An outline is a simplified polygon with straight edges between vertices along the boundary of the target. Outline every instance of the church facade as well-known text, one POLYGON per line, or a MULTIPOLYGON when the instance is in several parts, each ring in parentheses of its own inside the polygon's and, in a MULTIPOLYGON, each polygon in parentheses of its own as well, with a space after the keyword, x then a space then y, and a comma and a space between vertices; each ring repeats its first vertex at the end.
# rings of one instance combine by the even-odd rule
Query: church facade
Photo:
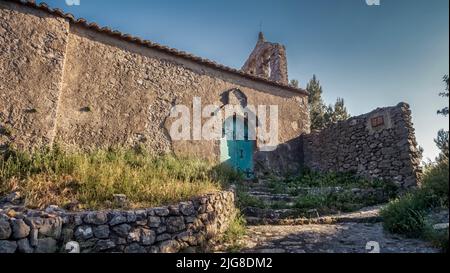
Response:
POLYGON ((289 171, 297 170, 301 161, 300 135, 310 133, 307 91, 288 85, 287 64, 284 46, 266 41, 261 32, 256 47, 241 70, 234 69, 176 50, 89 23, 82 19, 77 20, 68 14, 26 1, 0 1, 0 123, 5 133, 0 135, 0 145, 28 149, 57 144, 70 149, 85 149, 114 146, 141 146, 156 154, 170 153, 199 157, 218 162, 227 162, 252 176, 256 168, 289 171), (201 106, 212 105, 224 110, 227 106, 255 107, 243 113, 235 113, 230 117, 223 117, 222 138, 196 138, 195 123, 206 124, 215 111, 198 114, 196 120, 194 104, 200 100, 201 106), (190 112, 189 138, 176 139, 172 135, 174 123, 180 120, 172 111, 178 104, 194 110, 190 112), (271 124, 256 118, 254 123, 248 122, 249 116, 258 115, 257 107, 266 107, 267 115, 276 107, 276 122, 271 124), (276 142, 272 141, 269 150, 267 140, 260 137, 261 126, 276 128, 276 142), (232 133, 241 125, 245 130, 243 139, 237 139, 232 133), (231 137, 226 137, 231 129, 231 137))

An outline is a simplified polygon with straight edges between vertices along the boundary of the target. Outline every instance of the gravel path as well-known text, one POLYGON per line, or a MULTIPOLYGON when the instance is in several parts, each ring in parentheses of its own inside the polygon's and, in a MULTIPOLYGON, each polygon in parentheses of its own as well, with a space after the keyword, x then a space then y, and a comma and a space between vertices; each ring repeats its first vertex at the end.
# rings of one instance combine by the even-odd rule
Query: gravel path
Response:
POLYGON ((247 234, 243 240, 244 247, 242 252, 249 253, 369 253, 373 248, 365 249, 368 243, 373 241, 376 249, 378 244, 380 253, 434 253, 439 251, 423 241, 414 239, 409 239, 383 232, 382 223, 339 223, 340 224, 283 226, 268 225, 262 226, 250 226, 247 234))

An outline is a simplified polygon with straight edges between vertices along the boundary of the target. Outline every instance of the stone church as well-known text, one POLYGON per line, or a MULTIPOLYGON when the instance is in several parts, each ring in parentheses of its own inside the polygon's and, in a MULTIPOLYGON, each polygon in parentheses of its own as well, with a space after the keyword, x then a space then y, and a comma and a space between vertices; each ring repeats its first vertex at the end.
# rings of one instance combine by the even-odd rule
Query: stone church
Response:
MULTIPOLYGON (((170 153, 200 157, 218 162, 228 161, 251 176, 257 171, 297 172, 302 165, 319 169, 341 171, 356 171, 372 177, 391 178, 395 176, 399 183, 416 183, 418 175, 414 151, 409 148, 386 151, 386 157, 381 151, 364 150, 366 140, 396 147, 414 146, 415 141, 407 104, 379 110, 337 125, 333 132, 350 128, 359 132, 349 136, 352 142, 340 141, 338 133, 325 132, 321 135, 311 135, 307 91, 288 84, 286 49, 283 45, 267 41, 261 32, 255 48, 241 69, 234 69, 196 56, 90 23, 43 4, 37 5, 32 1, 0 0, 0 146, 4 148, 10 146, 27 149, 57 144, 70 149, 84 149, 113 146, 142 146, 155 154, 170 153), (177 105, 192 106, 196 98, 201 98, 202 105, 217 105, 222 108, 229 104, 258 105, 276 105, 278 109, 278 145, 269 151, 264 150, 262 140, 258 138, 254 140, 245 139, 240 143, 233 140, 173 140, 170 134, 172 124, 171 109, 177 105), (406 152, 398 168, 409 168, 403 175, 396 171, 390 173, 390 159, 406 152), (373 129, 370 120, 385 117, 380 127, 373 129), (330 158, 321 148, 326 144, 334 156, 330 158), (361 162, 361 154, 368 155, 361 162), (361 140, 357 146, 354 137, 361 140)), ((261 129, 257 121, 256 130, 261 129)))

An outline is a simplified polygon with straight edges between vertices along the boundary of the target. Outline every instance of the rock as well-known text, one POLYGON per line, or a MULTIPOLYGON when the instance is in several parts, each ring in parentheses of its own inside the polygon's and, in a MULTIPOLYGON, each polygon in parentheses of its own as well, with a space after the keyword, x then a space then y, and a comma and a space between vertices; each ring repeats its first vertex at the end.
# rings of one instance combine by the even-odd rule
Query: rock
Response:
POLYGON ((182 253, 190 254, 194 254, 197 253, 197 249, 194 247, 188 247, 184 249, 183 248, 182 253))
POLYGON ((60 238, 62 229, 62 222, 61 218, 57 217, 51 218, 31 217, 31 218, 24 219, 26 223, 33 228, 38 230, 40 235, 44 237, 52 237, 58 239, 60 238))
POLYGON ((156 239, 156 235, 154 231, 153 230, 145 229, 141 229, 140 243, 145 246, 149 246, 153 244, 154 243, 156 239))
POLYGON ((94 236, 92 227, 88 226, 81 226, 77 228, 74 235, 77 240, 81 240, 85 241, 93 237, 94 236))
POLYGON ((180 208, 181 213, 186 216, 190 216, 194 214, 195 213, 195 209, 193 203, 191 202, 184 202, 186 203, 181 203, 179 208, 180 208))
POLYGON ((61 210, 58 206, 54 205, 51 205, 45 209, 45 212, 48 213, 53 213, 60 212, 61 210))
POLYGON ((39 233, 37 229, 31 229, 29 237, 30 243, 30 244, 32 247, 36 247, 38 243, 38 239, 39 233))
POLYGON ((3 219, 0 219, 0 240, 8 239, 11 236, 12 230, 8 220, 3 219))
POLYGON ((61 238, 63 241, 64 242, 68 242, 72 239, 74 235, 74 231, 73 228, 64 228, 62 231, 61 238))
POLYGON ((148 218, 148 226, 151 227, 156 228, 160 226, 161 222, 161 218, 156 216, 151 216, 149 217, 148 218))
POLYGON ((140 236, 141 234, 139 229, 137 229, 132 231, 128 234, 127 239, 127 241, 130 242, 139 242, 140 240, 140 236))
POLYGON ((159 248, 156 246, 152 246, 147 248, 147 253, 155 254, 159 253, 159 248))
POLYGON ((125 223, 127 222, 127 218, 124 216, 119 214, 119 215, 114 216, 111 220, 109 224, 112 226, 113 226, 125 223))
POLYGON ((127 213, 127 221, 128 223, 132 223, 136 222, 137 218, 135 213, 134 211, 130 211, 128 212, 127 213))
POLYGON ((433 229, 436 230, 440 230, 449 229, 449 223, 439 223, 441 224, 437 224, 433 225, 433 229))
POLYGON ((177 235, 177 239, 182 241, 185 242, 189 243, 191 245, 196 245, 197 242, 196 237, 191 234, 191 232, 185 231, 187 232, 183 232, 177 235))
POLYGON ((146 249, 138 244, 136 243, 135 243, 126 247, 124 251, 126 253, 146 253, 146 249))
POLYGON ((95 251, 95 244, 97 243, 97 239, 90 239, 88 240, 79 242, 79 246, 80 246, 81 253, 90 253, 94 251, 95 251))
POLYGON ((51 238, 45 238, 41 239, 38 239, 38 243, 36 248, 35 253, 55 253, 57 249, 57 243, 55 239, 51 238))
POLYGON ((97 225, 101 225, 106 224, 108 220, 107 218, 107 214, 104 212, 90 212, 85 216, 84 221, 85 223, 90 224, 97 225))
POLYGON ((11 253, 15 253, 17 248, 17 243, 14 241, 8 241, 4 240, 6 241, 0 241, 0 253, 10 254, 11 253))
POLYGON ((95 245, 95 250, 98 252, 104 251, 112 249, 116 247, 116 244, 111 240, 99 240, 95 245))
POLYGON ((147 212, 144 210, 137 210, 139 211, 135 211, 136 219, 136 221, 135 219, 137 225, 141 225, 142 226, 147 225, 147 212))
POLYGON ((165 233, 158 235, 156 238, 156 240, 157 242, 164 241, 171 239, 171 235, 167 233, 165 233))
POLYGON ((180 245, 177 241, 173 240, 169 240, 171 241, 165 241, 160 244, 159 247, 161 253, 177 253, 180 249, 180 245))
POLYGON ((155 214, 155 215, 160 216, 166 216, 170 214, 168 213, 170 213, 168 208, 166 207, 161 207, 157 208, 154 208, 153 210, 155 214))
POLYGON ((196 217, 188 216, 183 218, 185 219, 185 221, 187 224, 192 223, 194 223, 196 219, 196 217))
POLYGON ((22 201, 20 192, 13 192, 0 199, 0 204, 4 203, 9 204, 16 205, 20 205, 20 204, 22 201))
POLYGON ((125 194, 114 194, 113 196, 114 200, 114 204, 119 207, 123 208, 128 206, 128 202, 127 197, 125 194))
POLYGON ((112 228, 115 233, 121 237, 127 238, 130 230, 131 228, 131 226, 127 224, 123 224, 116 226, 112 228))
POLYGON ((156 231, 157 231, 157 234, 159 234, 163 233, 167 231, 167 227, 165 226, 162 226, 158 227, 156 231))
POLYGON ((94 227, 93 230, 94 237, 101 239, 106 239, 108 238, 110 233, 108 225, 102 225, 100 226, 94 227))
POLYGON ((178 206, 176 205, 172 205, 168 207, 169 211, 169 215, 175 216, 179 216, 180 215, 180 211, 178 206))
POLYGON ((175 216, 173 217, 169 217, 166 224, 167 226, 167 231, 171 233, 180 231, 186 228, 184 221, 184 218, 181 216, 177 217, 175 216))
POLYGON ((18 247, 18 251, 21 253, 33 253, 34 251, 34 250, 31 246, 28 239, 24 238, 26 239, 22 239, 17 242, 18 247))
POLYGON ((11 221, 12 233, 12 237, 15 239, 20 239, 24 238, 28 236, 30 232, 30 227, 21 219, 12 219, 11 221))

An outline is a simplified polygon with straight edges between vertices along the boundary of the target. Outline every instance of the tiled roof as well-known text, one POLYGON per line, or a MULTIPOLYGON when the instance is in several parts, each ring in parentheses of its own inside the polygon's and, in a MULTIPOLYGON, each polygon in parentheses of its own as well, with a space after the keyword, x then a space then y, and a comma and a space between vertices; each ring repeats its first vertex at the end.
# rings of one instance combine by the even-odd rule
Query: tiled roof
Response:
POLYGON ((2 0, 16 3, 33 8, 44 11, 53 15, 64 18, 70 21, 70 23, 84 27, 99 32, 130 42, 153 49, 198 63, 206 66, 227 72, 252 80, 288 90, 306 95, 309 93, 306 90, 283 84, 279 82, 275 82, 265 78, 254 75, 232 68, 222 65, 210 60, 195 56, 186 52, 181 51, 146 40, 142 40, 141 38, 126 34, 116 30, 112 30, 107 27, 100 27, 95 23, 91 23, 82 18, 77 19, 71 14, 63 11, 57 8, 52 9, 45 3, 36 4, 34 0, 2 0))

